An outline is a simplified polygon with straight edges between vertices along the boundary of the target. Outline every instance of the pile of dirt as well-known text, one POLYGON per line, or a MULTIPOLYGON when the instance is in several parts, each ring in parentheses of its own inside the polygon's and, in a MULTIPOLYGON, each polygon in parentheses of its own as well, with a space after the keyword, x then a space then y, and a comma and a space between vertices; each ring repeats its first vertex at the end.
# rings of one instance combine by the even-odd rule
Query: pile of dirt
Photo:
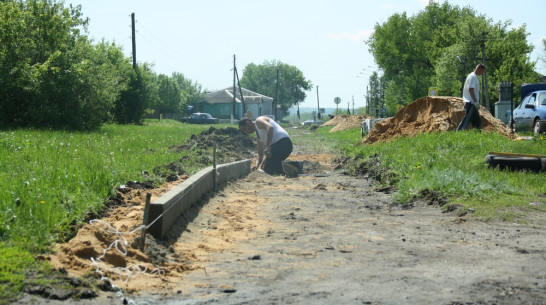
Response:
POLYGON ((371 116, 363 115, 351 115, 341 114, 328 121, 320 126, 335 126, 328 132, 332 132, 356 128, 360 128, 362 123, 365 119, 372 118, 371 116))
MULTIPOLYGON (((463 102, 461 97, 423 97, 406 106, 398 111, 394 117, 377 122, 369 133, 367 137, 364 138, 363 143, 370 144, 381 141, 385 141, 402 136, 412 136, 424 133, 455 130, 464 116, 463 102)), ((480 107, 479 111, 482 121, 482 129, 487 132, 497 132, 508 137, 516 136, 510 132, 510 128, 503 122, 495 117, 488 111, 484 107, 480 107)))
POLYGON ((202 132, 198 135, 192 135, 191 139, 180 145, 175 145, 170 147, 169 150, 176 152, 187 151, 192 151, 199 155, 206 155, 211 156, 210 152, 216 142, 217 148, 217 163, 228 163, 250 158, 254 155, 256 147, 255 138, 245 134, 237 128, 229 127, 221 129, 211 127, 207 130, 202 132))
POLYGON ((159 188, 145 189, 135 189, 127 187, 117 191, 117 197, 121 198, 122 204, 110 210, 107 216, 100 219, 91 220, 88 224, 79 229, 75 237, 66 243, 57 245, 55 253, 47 258, 54 267, 66 271, 69 276, 78 276, 93 275, 99 283, 103 280, 127 291, 133 292, 150 287, 155 287, 159 289, 168 289, 171 284, 179 281, 182 273, 190 269, 194 268, 190 262, 191 258, 175 255, 168 246, 156 241, 148 235, 146 239, 146 247, 144 251, 139 250, 139 246, 146 194, 152 193, 151 201, 155 200, 172 188, 189 177, 183 174, 179 180, 168 183, 159 188))

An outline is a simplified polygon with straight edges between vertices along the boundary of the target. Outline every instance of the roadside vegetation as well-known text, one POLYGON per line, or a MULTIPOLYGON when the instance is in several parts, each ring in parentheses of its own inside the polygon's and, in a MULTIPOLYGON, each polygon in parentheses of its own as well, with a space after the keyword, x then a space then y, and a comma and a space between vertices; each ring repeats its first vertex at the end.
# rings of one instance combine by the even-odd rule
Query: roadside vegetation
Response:
POLYGON ((546 172, 537 173, 521 171, 512 172, 489 168, 483 158, 490 152, 507 152, 545 155, 546 149, 546 138, 543 134, 524 141, 515 141, 495 133, 481 133, 476 131, 460 132, 428 133, 415 137, 404 137, 384 143, 378 143, 371 145, 362 145, 358 129, 328 133, 329 128, 319 128, 316 132, 330 141, 338 141, 342 154, 352 158, 349 171, 353 174, 360 173, 379 179, 380 183, 393 186, 395 199, 402 204, 407 204, 418 198, 438 199, 445 204, 444 208, 451 209, 458 207, 461 214, 473 212, 475 216, 485 220, 497 219, 507 221, 526 222, 528 213, 534 211, 546 211, 546 172))
MULTIPOLYGON (((81 6, 66 6, 59 0, 5 0, 0 2, 0 255, 0 304, 9 303, 29 284, 29 274, 53 272, 43 259, 54 243, 69 239, 81 224, 101 213, 117 187, 132 180, 159 185, 171 174, 165 166, 177 161, 188 175, 198 171, 207 159, 191 151, 176 152, 168 149, 211 127, 206 125, 190 125, 168 120, 145 120, 146 116, 181 117, 191 105, 198 112, 206 90, 177 71, 169 76, 155 73, 150 63, 140 63, 134 68, 119 45, 103 40, 97 44, 88 38, 87 27, 90 21, 82 15, 81 6)), ((296 129, 295 144, 305 146, 305 153, 334 153, 341 156, 349 173, 373 175, 381 184, 392 188, 396 198, 402 205, 429 196, 446 200, 445 208, 458 206, 460 212, 472 212, 479 218, 524 221, 526 213, 537 210, 544 211, 546 200, 545 173, 507 172, 488 168, 482 159, 490 151, 545 154, 546 139, 542 136, 526 141, 515 142, 500 135, 475 132, 427 134, 364 146, 358 129, 329 133, 330 127, 296 129)), ((382 24, 377 24, 367 43, 378 66, 370 78, 369 109, 361 108, 356 111, 377 116, 382 111, 389 115, 436 87, 442 95, 459 95, 460 77, 468 72, 476 47, 486 38, 479 34, 488 32, 488 53, 489 95, 496 100, 498 81, 509 80, 515 85, 515 101, 519 99, 517 90, 522 83, 536 82, 539 78, 529 57, 532 47, 526 43, 526 27, 511 29, 510 22, 493 24, 487 18, 468 8, 430 2, 424 11, 413 17, 397 13, 382 24)), ((283 111, 303 102, 313 85, 296 67, 273 60, 260 65, 248 64, 241 82, 246 89, 273 96, 278 86, 276 77, 281 70, 279 98, 283 111)), ((302 114, 301 121, 311 119, 310 115, 302 114)), ((346 111, 338 108, 335 114, 346 111)))
MULTIPOLYGON (((114 195, 114 189, 130 181, 146 182, 160 186, 171 173, 162 166, 182 160, 180 166, 190 175, 200 169, 201 163, 198 155, 190 152, 170 152, 169 147, 183 142, 204 130, 208 129, 211 125, 189 125, 170 120, 146 121, 144 125, 106 125, 93 132, 74 132, 47 130, 21 129, 0 131, 0 205, 0 245, 2 259, 0 263, 0 299, 9 300, 21 287, 24 278, 22 268, 33 270, 47 268, 38 261, 33 263, 32 256, 47 253, 53 243, 71 238, 79 224, 101 212, 110 196, 114 195)), ((224 128, 223 124, 215 128, 224 128)))
MULTIPOLYGON (((183 160, 182 168, 189 174, 196 172, 202 165, 197 155, 190 152, 175 152, 168 147, 182 143, 203 131, 209 129, 211 125, 191 125, 169 120, 155 121, 148 120, 144 125, 105 125, 94 132, 77 132, 25 129, 0 131, 0 157, 3 161, 0 165, 0 244, 2 260, 0 264, 0 299, 13 300, 20 292, 29 274, 53 272, 44 260, 38 258, 49 252, 54 243, 69 239, 81 223, 99 214, 116 188, 130 180, 160 185, 170 173, 166 172, 165 165, 183 160)), ((303 147, 301 153, 333 153, 346 162, 344 170, 352 174, 362 174, 378 179, 380 185, 391 186, 396 199, 402 204, 408 204, 417 199, 433 195, 446 199, 446 207, 457 205, 460 212, 471 211, 483 220, 498 219, 509 221, 525 221, 526 212, 545 211, 546 198, 545 173, 511 172, 488 168, 483 159, 488 151, 498 151, 540 154, 546 151, 546 139, 542 136, 526 141, 514 141, 497 134, 485 134, 473 131, 424 134, 416 137, 396 139, 387 143, 363 145, 359 128, 329 133, 330 127, 288 129, 297 146, 303 147)), ((215 125, 215 128, 224 128, 228 125, 215 125)))

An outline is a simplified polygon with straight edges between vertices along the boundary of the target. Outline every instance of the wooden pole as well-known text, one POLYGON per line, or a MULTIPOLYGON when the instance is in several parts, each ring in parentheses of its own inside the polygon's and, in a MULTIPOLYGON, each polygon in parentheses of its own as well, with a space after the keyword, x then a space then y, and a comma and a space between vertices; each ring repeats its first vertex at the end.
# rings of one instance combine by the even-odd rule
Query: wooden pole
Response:
POLYGON ((216 172, 217 164, 216 160, 217 144, 216 139, 214 139, 213 154, 213 190, 215 193, 216 189, 216 172))
POLYGON ((147 193, 146 196, 146 201, 144 209, 143 222, 143 226, 141 232, 141 236, 139 245, 139 249, 144 252, 145 242, 145 237, 147 233, 148 218, 150 205, 151 195, 151 193, 147 193))
POLYGON ((234 53, 233 58, 233 68, 234 72, 233 77, 233 93, 232 112, 232 117, 233 119, 237 119, 236 112, 236 56, 234 53))
POLYGON ((274 120, 276 121, 278 120, 277 115, 278 96, 279 86, 279 69, 277 66, 276 75, 276 88, 274 101, 273 106, 273 112, 274 120))
POLYGON ((319 94, 319 87, 317 84, 316 88, 317 98, 317 107, 318 119, 320 122, 321 116, 320 111, 319 94))
POLYGON ((135 17, 135 13, 133 13, 131 14, 132 26, 132 45, 133 65, 133 69, 136 69, 137 65, 136 60, 136 40, 135 17))

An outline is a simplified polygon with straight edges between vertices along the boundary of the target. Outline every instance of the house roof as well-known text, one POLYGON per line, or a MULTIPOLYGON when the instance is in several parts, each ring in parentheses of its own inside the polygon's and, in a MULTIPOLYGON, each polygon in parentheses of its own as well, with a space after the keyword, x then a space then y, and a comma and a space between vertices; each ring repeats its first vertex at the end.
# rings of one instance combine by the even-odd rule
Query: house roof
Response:
MULTIPOLYGON (((219 90, 208 93, 205 95, 203 101, 210 104, 230 103, 233 102, 233 87, 229 87, 224 89, 219 90)), ((263 101, 273 101, 273 98, 254 92, 244 88, 240 88, 243 94, 244 102, 248 104, 259 103, 263 101)), ((240 92, 238 86, 236 89, 236 102, 241 104, 241 97, 240 92)))

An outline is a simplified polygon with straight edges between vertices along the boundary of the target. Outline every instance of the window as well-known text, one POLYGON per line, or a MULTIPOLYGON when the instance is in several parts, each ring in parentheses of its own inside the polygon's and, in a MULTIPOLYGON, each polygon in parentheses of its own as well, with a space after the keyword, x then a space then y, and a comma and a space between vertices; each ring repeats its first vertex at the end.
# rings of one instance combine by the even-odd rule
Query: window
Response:
POLYGON ((527 96, 527 98, 526 96, 517 108, 521 109, 525 108, 525 105, 530 102, 529 101, 531 98, 531 96, 527 96))
POLYGON ((538 100, 540 101, 540 105, 546 106, 546 92, 543 92, 539 94, 539 98, 538 100))
POLYGON ((527 104, 534 105, 535 105, 536 97, 537 94, 535 93, 530 96, 528 102, 527 100, 527 104))

